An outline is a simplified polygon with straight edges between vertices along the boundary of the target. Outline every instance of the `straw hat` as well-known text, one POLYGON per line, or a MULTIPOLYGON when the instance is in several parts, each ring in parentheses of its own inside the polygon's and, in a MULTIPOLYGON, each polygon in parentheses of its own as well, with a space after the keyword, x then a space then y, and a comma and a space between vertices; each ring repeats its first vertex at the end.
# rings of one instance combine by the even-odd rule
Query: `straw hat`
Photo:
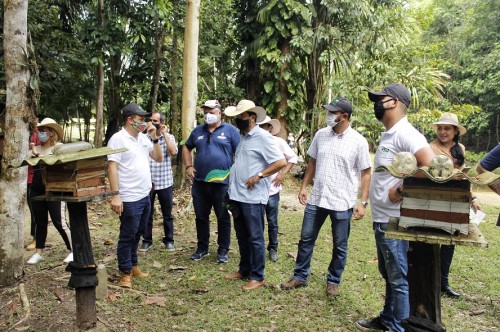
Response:
POLYGON ((266 116, 265 120, 256 124, 259 124, 257 125, 268 124, 272 126, 271 135, 275 136, 276 135, 278 134, 281 128, 281 124, 279 120, 277 119, 272 119, 268 116, 266 116))
POLYGON ((457 115, 453 113, 445 112, 438 121, 430 125, 433 129, 437 130, 437 125, 451 125, 457 127, 459 131, 460 135, 464 135, 467 131, 464 127, 459 124, 457 115))
POLYGON ((37 126, 38 128, 43 127, 48 127, 55 131, 57 133, 59 142, 60 141, 62 141, 64 137, 64 133, 63 128, 52 119, 50 118, 44 118, 37 126))
POLYGON ((249 100, 242 100, 235 106, 237 107, 232 107, 230 106, 225 109, 224 113, 228 116, 233 117, 245 112, 251 112, 256 113, 257 117, 256 122, 259 123, 265 120, 266 116, 266 112, 264 108, 257 106, 256 107, 254 102, 249 100))

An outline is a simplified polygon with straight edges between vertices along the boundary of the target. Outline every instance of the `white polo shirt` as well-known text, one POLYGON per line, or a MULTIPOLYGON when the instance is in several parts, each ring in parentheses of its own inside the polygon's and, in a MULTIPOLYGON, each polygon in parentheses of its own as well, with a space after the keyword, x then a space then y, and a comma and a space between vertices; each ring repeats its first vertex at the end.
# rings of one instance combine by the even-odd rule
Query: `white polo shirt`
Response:
MULTIPOLYGON (((421 149, 429 146, 424 136, 411 125, 405 116, 390 129, 382 133, 378 148, 375 155, 374 164, 375 169, 380 166, 387 166, 391 164, 396 153, 403 152, 411 152, 413 155, 421 149)), ((388 223, 390 217, 400 217, 400 203, 392 203, 389 198, 388 192, 390 188, 401 185, 403 180, 394 177, 387 171, 382 172, 374 172, 371 177, 370 196, 371 209, 374 222, 383 223, 388 223)))
POLYGON ((149 195, 152 185, 149 161, 149 154, 153 149, 153 144, 145 135, 141 133, 135 138, 129 134, 123 127, 119 132, 115 133, 108 142, 108 147, 114 149, 127 148, 128 151, 120 153, 108 155, 108 161, 113 161, 118 163, 118 172, 119 192, 123 202, 135 202, 140 200, 149 195))
POLYGON ((337 211, 345 211, 355 206, 359 187, 360 172, 365 169, 370 168, 371 166, 368 144, 365 138, 355 130, 349 126, 342 134, 337 135, 330 126, 318 130, 307 152, 309 156, 316 159, 316 165, 314 183, 308 203, 325 209, 337 211))
MULTIPOLYGON (((290 147, 285 140, 280 137, 274 136, 273 136, 275 143, 278 148, 283 154, 288 164, 289 163, 296 164, 298 159, 296 154, 295 153, 290 147)), ((270 187, 269 196, 275 195, 276 194, 282 190, 282 185, 276 186, 273 183, 273 181, 276 177, 278 173, 274 173, 273 175, 269 176, 270 183, 270 187)))

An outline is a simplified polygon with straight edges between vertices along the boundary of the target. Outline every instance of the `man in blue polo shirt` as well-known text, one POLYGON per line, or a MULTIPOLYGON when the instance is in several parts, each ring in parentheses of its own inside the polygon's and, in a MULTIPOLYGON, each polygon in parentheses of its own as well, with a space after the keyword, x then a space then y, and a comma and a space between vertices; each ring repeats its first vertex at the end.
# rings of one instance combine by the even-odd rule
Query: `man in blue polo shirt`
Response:
POLYGON ((244 279, 249 279, 248 283, 243 286, 243 290, 251 290, 259 288, 265 285, 264 276, 265 260, 264 215, 265 208, 268 201, 270 182, 268 177, 286 166, 287 162, 284 156, 277 147, 271 134, 256 124, 265 121, 266 113, 262 107, 256 107, 251 100, 241 100, 236 107, 230 110, 226 109, 225 114, 229 116, 236 116, 235 123, 241 134, 241 142, 236 152, 235 162, 231 170, 228 193, 233 211, 235 229, 239 247, 240 257, 239 270, 235 273, 229 274, 224 277, 229 280, 244 279))
POLYGON ((221 106, 217 100, 208 100, 201 107, 204 112, 205 123, 196 127, 191 133, 182 150, 183 161, 186 168, 186 173, 193 181, 192 190, 197 236, 197 250, 190 258, 196 262, 209 254, 210 222, 209 218, 212 207, 217 218, 218 230, 218 263, 224 263, 228 262, 228 252, 230 244, 231 228, 230 216, 227 210, 223 207, 222 202, 228 187, 230 170, 233 163, 233 156, 240 141, 240 135, 234 126, 221 121, 221 106), (197 149, 193 164, 191 151, 197 149))

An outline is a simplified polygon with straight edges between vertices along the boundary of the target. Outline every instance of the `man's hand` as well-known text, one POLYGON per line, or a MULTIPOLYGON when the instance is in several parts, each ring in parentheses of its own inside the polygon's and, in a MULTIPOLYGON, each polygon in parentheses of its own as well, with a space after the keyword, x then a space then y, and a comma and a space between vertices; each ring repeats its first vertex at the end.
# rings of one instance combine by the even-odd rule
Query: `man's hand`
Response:
POLYGON ((359 203, 355 206, 354 211, 354 218, 355 220, 359 220, 363 218, 365 216, 366 212, 366 208, 360 203, 359 203))
POLYGON ((253 189, 253 186, 260 181, 260 177, 257 175, 255 175, 248 179, 245 184, 248 190, 249 189, 253 189))
POLYGON ((118 194, 114 196, 113 196, 110 203, 111 203, 111 207, 114 212, 118 214, 120 217, 123 211, 123 203, 119 194, 118 194))
POLYGON ((388 193, 390 201, 395 204, 397 203, 401 203, 403 199, 403 197, 401 193, 399 192, 401 191, 400 187, 393 187, 391 188, 390 188, 388 193))
POLYGON ((276 177, 273 179, 272 183, 275 187, 279 187, 283 182, 285 176, 280 172, 278 172, 276 177))
POLYGON ((157 130, 155 126, 150 122, 148 128, 147 127, 147 132, 151 138, 152 139, 154 140, 158 138, 157 135, 157 130))
POLYGON ((195 176, 196 170, 193 165, 192 167, 191 165, 191 167, 186 168, 186 173, 189 178, 193 180, 195 176))
POLYGON ((301 188, 299 192, 298 198, 300 203, 303 205, 306 205, 308 201, 307 194, 308 196, 307 188, 301 188))

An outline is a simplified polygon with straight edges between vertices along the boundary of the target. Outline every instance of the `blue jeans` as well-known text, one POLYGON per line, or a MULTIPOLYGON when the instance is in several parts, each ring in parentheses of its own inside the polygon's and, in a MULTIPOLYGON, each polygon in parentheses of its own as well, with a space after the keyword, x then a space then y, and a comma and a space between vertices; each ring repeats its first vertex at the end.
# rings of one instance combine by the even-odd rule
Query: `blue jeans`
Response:
POLYGON ((174 219, 172 214, 173 200, 173 186, 158 190, 152 190, 150 195, 151 203, 151 210, 149 216, 148 221, 145 228, 143 236, 143 243, 147 243, 151 244, 153 242, 152 237, 153 222, 154 210, 154 203, 156 195, 159 201, 162 213, 163 219, 164 236, 163 241, 164 244, 170 243, 174 243, 174 219))
POLYGON ((261 204, 253 204, 231 201, 231 204, 237 205, 240 211, 239 215, 234 220, 234 225, 238 242, 240 255, 239 272, 250 279, 259 281, 264 280, 265 256, 264 223, 264 217, 265 205, 261 204))
POLYGON ((266 250, 277 250, 278 246, 278 218, 279 208, 280 194, 279 192, 269 197, 268 202, 265 208, 265 212, 267 217, 268 229, 268 238, 269 242, 266 250))
POLYGON ((327 216, 330 216, 332 227, 333 244, 334 244, 331 262, 328 268, 327 283, 339 285, 341 280, 341 276, 345 267, 347 259, 348 244, 348 240, 350 232, 350 222, 353 210, 352 208, 345 211, 337 211, 321 208, 314 205, 307 204, 304 213, 301 234, 301 238, 299 242, 297 258, 294 273, 294 279, 305 282, 307 281, 310 270, 310 265, 316 240, 327 216))
POLYGON ((380 272, 386 283, 386 292, 384 308, 380 314, 381 321, 393 331, 400 332, 404 331, 401 321, 409 317, 409 286, 407 277, 408 269, 407 257, 408 245, 409 241, 385 238, 385 232, 388 224, 384 223, 373 223, 373 227, 375 236, 378 260, 378 267, 380 272))
POLYGON ((117 247, 117 253, 118 267, 121 272, 128 274, 132 271, 132 266, 138 266, 138 261, 137 250, 140 237, 143 232, 148 220, 151 208, 149 195, 135 202, 123 202, 123 211, 120 217, 120 228, 119 239, 117 247))
POLYGON ((224 208, 222 203, 228 187, 228 184, 211 183, 194 180, 192 187, 192 194, 195 217, 197 236, 197 245, 198 249, 208 249, 209 245, 210 227, 210 220, 209 218, 212 207, 213 208, 217 219, 218 231, 218 244, 219 248, 229 250, 231 231, 231 221, 228 211, 224 208))

